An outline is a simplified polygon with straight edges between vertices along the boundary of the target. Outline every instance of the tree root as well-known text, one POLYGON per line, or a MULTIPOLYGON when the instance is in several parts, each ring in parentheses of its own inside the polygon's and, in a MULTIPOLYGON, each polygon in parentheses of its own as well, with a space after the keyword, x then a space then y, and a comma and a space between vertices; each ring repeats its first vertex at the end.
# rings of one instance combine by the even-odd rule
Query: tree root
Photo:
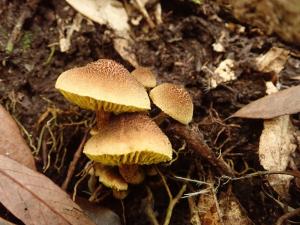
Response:
POLYGON ((234 176, 234 172, 228 165, 221 157, 217 157, 210 147, 205 143, 201 134, 195 124, 190 127, 186 126, 177 123, 172 125, 168 128, 168 132, 170 132, 179 136, 183 138, 191 148, 195 150, 200 156, 204 158, 220 171, 220 173, 229 176, 234 176))

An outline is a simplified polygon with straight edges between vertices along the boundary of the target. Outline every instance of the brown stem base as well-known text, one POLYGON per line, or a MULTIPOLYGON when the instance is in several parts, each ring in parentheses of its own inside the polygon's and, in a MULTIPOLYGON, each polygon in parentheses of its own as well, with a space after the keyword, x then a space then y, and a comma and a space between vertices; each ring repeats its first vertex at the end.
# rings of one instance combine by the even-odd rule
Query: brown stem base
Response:
POLYGON ((100 130, 104 128, 102 127, 105 127, 108 123, 110 118, 110 114, 112 113, 108 112, 107 112, 102 109, 98 109, 96 112, 97 127, 99 131, 100 130))

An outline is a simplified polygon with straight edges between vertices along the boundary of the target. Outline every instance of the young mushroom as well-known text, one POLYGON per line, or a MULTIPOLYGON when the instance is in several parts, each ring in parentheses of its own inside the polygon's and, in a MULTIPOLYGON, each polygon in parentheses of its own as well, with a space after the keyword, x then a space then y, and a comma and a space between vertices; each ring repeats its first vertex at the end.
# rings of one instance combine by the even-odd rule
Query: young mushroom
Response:
POLYGON ((99 182, 103 184, 105 186, 112 189, 112 190, 121 191, 127 191, 128 189, 128 185, 125 180, 121 177, 117 169, 111 166, 104 165, 100 163, 95 163, 93 167, 94 168, 89 171, 89 175, 99 177, 99 182))
POLYGON ((156 106, 161 109, 163 113, 158 116, 164 118, 163 112, 165 114, 178 121, 183 124, 187 124, 191 122, 193 115, 193 103, 191 98, 188 92, 183 88, 177 85, 169 83, 164 83, 157 86, 151 90, 149 94, 151 99, 156 106))
POLYGON ((148 68, 146 67, 137 67, 136 69, 131 72, 131 73, 136 79, 139 82, 146 88, 151 88, 155 87, 157 83, 155 74, 148 68))
POLYGON ((97 126, 101 129, 108 121, 110 112, 114 112, 116 114, 124 112, 146 111, 150 109, 150 101, 145 89, 134 77, 130 75, 129 71, 115 61, 107 59, 100 59, 100 60, 90 63, 85 66, 71 69, 62 73, 58 78, 55 86, 64 96, 69 101, 76 104, 85 109, 96 110, 97 126))
POLYGON ((126 182, 130 183, 131 184, 138 184, 142 183, 145 178, 145 173, 140 166, 136 164, 130 165, 124 165, 124 164, 119 166, 119 172, 126 182))
MULTIPOLYGON (((171 144, 168 138, 152 120, 147 116, 143 114, 134 113, 132 114, 125 114, 118 116, 112 120, 110 124, 103 129, 103 132, 96 134, 89 139, 85 145, 83 152, 92 160, 107 165, 114 165, 118 166, 121 174, 127 183, 137 183, 137 181, 132 181, 137 178, 133 175, 132 171, 137 171, 136 165, 150 164, 154 164, 168 161, 172 159, 172 149, 171 144)), ((143 176, 136 172, 137 176, 143 176)))

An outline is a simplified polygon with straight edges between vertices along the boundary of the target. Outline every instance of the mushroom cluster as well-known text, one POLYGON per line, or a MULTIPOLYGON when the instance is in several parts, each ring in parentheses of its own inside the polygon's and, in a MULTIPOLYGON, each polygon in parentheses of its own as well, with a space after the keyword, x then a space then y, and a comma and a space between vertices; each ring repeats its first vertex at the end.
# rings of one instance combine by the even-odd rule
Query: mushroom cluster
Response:
POLYGON ((155 122, 160 122, 168 116, 184 124, 188 124, 192 120, 193 112, 193 104, 190 96, 185 89, 177 85, 169 83, 164 83, 157 86, 156 77, 149 68, 141 67, 137 68, 131 73, 124 67, 113 60, 105 59, 100 59, 85 66, 71 69, 64 72, 58 77, 55 87, 62 93, 67 100, 85 109, 95 110, 96 114, 97 126, 97 131, 86 143, 83 151, 86 156, 94 162, 93 167, 89 172, 92 176, 99 177, 99 182, 112 189, 115 197, 120 198, 126 197, 128 190, 128 184, 139 184, 144 180, 145 176, 143 165, 151 165, 172 160, 172 147, 168 138, 154 121, 147 115, 147 111, 151 109, 149 95, 153 103, 162 111, 155 122), (152 88, 148 96, 147 92, 152 88))

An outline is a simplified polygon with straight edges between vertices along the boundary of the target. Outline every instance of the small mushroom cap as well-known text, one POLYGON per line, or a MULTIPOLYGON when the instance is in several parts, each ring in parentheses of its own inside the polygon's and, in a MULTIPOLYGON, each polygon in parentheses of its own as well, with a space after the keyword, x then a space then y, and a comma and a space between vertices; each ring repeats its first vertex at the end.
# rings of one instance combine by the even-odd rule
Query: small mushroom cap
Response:
POLYGON ((114 198, 122 200, 123 199, 127 197, 129 193, 129 191, 128 190, 122 191, 113 190, 112 193, 114 197, 114 198))
POLYGON ((119 172, 120 174, 124 179, 127 183, 132 184, 139 184, 143 182, 145 178, 145 174, 143 170, 140 165, 134 164, 132 165, 123 165, 119 166, 119 172))
POLYGON ((136 69, 131 72, 131 73, 137 80, 139 82, 145 87, 147 88, 151 88, 155 87, 157 83, 155 74, 148 68, 146 67, 137 67, 136 69))
POLYGON ((174 119, 184 124, 188 124, 192 120, 193 114, 193 103, 191 98, 188 92, 183 88, 177 85, 169 83, 164 83, 159 85, 151 90, 149 95, 154 104, 158 107, 165 113, 174 119))
POLYGON ((116 168, 109 166, 103 165, 99 163, 95 163, 94 168, 94 170, 95 176, 99 176, 99 182, 103 183, 105 186, 115 190, 122 191, 126 190, 128 189, 128 185, 124 179, 121 176, 116 168))
POLYGON ((143 114, 134 113, 132 114, 125 114, 115 117, 110 124, 103 128, 103 130, 89 139, 85 145, 84 152, 90 159, 107 165, 136 164, 150 164, 168 161, 172 159, 172 149, 171 144, 168 138, 152 120, 147 116, 143 114))
POLYGON ((106 111, 118 113, 125 112, 141 111, 150 109, 150 101, 145 89, 134 77, 130 75, 129 71, 119 64, 112 60, 104 59, 100 59, 100 60, 90 63, 85 66, 71 69, 62 73, 58 78, 55 86, 65 97, 69 101, 78 105, 83 108, 88 109, 95 110, 103 108, 106 111))

